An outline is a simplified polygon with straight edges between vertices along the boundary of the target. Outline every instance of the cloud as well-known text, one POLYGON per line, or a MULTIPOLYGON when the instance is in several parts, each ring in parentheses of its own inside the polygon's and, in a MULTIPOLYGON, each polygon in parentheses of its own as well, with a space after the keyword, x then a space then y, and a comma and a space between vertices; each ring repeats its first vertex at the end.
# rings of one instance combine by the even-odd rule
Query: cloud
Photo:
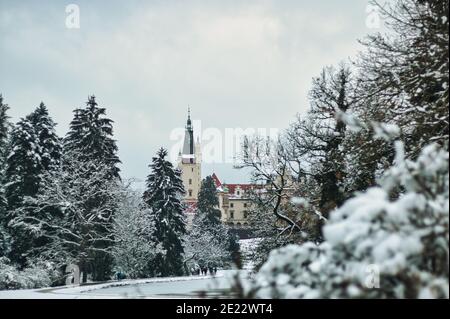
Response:
POLYGON ((363 27, 365 4, 358 0, 339 5, 332 4, 316 6, 309 1, 207 1, 162 1, 142 2, 132 1, 123 9, 123 3, 86 2, 80 0, 81 18, 81 29, 64 29, 64 6, 50 2, 38 4, 30 2, 20 5, 10 2, 0 14, 0 53, 2 54, 0 88, 16 117, 25 115, 42 100, 46 102, 64 134, 72 115, 70 110, 83 105, 89 94, 95 93, 100 103, 108 108, 108 113, 115 121, 115 130, 125 175, 142 177, 148 173, 146 167, 156 149, 161 146, 170 147, 169 135, 172 129, 184 125, 187 105, 191 105, 194 118, 202 120, 203 126, 223 129, 227 127, 286 127, 297 112, 304 112, 308 107, 307 96, 312 77, 318 74, 324 65, 336 63, 356 53, 358 46, 355 40, 366 32, 363 27))

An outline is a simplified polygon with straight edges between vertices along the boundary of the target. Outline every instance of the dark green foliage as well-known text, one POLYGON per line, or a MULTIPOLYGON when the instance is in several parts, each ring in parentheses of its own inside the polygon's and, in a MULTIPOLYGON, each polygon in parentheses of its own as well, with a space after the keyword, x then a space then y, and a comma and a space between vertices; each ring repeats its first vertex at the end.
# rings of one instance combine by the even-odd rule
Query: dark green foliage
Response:
POLYGON ((183 247, 182 238, 186 232, 183 212, 182 195, 185 193, 181 178, 181 172, 173 167, 170 161, 166 160, 167 152, 165 149, 161 148, 150 164, 151 172, 146 181, 146 191, 144 192, 143 199, 146 205, 151 209, 151 213, 155 224, 155 231, 154 236, 165 252, 157 255, 155 259, 156 268, 155 273, 161 276, 182 275, 184 271, 183 266, 183 255, 184 251, 183 247))
POLYGON ((221 213, 219 209, 218 210, 219 202, 216 191, 216 186, 212 176, 208 176, 202 181, 198 197, 198 202, 197 206, 198 210, 198 214, 202 214, 205 221, 212 226, 220 224, 221 213))
POLYGON ((70 129, 64 140, 64 152, 73 152, 79 156, 79 161, 99 161, 109 166, 111 177, 119 177, 120 170, 117 166, 120 162, 117 153, 118 149, 115 141, 113 138, 113 121, 105 117, 107 109, 99 107, 94 96, 90 96, 88 100, 86 108, 74 110, 74 117, 70 124, 70 129))

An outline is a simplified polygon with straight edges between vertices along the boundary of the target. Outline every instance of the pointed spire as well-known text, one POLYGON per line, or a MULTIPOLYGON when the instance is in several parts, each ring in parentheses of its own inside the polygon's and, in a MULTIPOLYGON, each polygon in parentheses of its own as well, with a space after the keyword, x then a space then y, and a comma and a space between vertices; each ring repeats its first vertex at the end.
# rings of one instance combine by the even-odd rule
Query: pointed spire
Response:
POLYGON ((188 112, 187 127, 185 127, 189 130, 192 130, 192 123, 190 115, 190 108, 188 104, 188 112))
POLYGON ((190 154, 188 155, 194 154, 194 143, 193 128, 191 119, 190 114, 190 108, 188 105, 188 116, 186 128, 184 143, 183 148, 183 153, 181 154, 185 155, 190 154))

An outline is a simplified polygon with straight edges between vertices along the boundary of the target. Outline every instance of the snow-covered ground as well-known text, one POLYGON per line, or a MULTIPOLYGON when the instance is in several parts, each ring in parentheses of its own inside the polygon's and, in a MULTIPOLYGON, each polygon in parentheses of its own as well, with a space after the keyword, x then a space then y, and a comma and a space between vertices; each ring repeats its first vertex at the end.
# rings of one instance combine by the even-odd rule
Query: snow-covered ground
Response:
POLYGON ((69 286, 54 288, 33 289, 25 290, 10 290, 0 291, 0 299, 107 299, 111 298, 115 299, 120 298, 168 298, 172 297, 181 298, 193 298, 198 297, 201 291, 206 291, 210 294, 220 295, 220 291, 229 288, 229 282, 228 277, 232 275, 233 271, 228 270, 218 271, 217 276, 194 276, 144 279, 115 281, 99 284, 80 286, 69 286))

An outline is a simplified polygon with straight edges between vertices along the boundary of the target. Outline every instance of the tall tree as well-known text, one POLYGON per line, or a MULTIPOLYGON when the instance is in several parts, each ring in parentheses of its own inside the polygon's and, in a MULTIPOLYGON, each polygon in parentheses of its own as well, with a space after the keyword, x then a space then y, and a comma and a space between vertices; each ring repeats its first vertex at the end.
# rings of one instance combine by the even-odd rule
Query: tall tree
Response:
POLYGON ((182 201, 182 196, 185 192, 181 178, 181 173, 178 169, 174 169, 173 165, 166 159, 167 153, 166 149, 161 148, 153 158, 152 162, 149 166, 152 170, 146 181, 146 190, 143 196, 144 201, 151 210, 155 225, 155 231, 154 236, 166 254, 160 253, 156 256, 155 261, 156 266, 155 273, 160 276, 179 275, 183 274, 183 254, 184 252, 182 238, 186 232, 182 201))
MULTIPOLYGON (((7 159, 6 178, 7 182, 6 193, 9 213, 8 220, 15 218, 20 214, 32 215, 36 212, 32 210, 24 210, 22 206, 26 197, 35 197, 38 193, 44 181, 44 173, 48 171, 56 168, 59 163, 61 155, 61 145, 60 140, 55 131, 55 124, 49 115, 46 107, 42 102, 35 110, 24 119, 21 119, 17 124, 11 135, 11 150, 7 159)), ((44 244, 39 242, 36 238, 24 232, 20 225, 16 227, 11 228, 12 242, 13 246, 10 253, 12 259, 21 265, 24 266, 31 249, 37 245, 44 244)))
POLYGON ((219 209, 218 210, 219 202, 217 195, 217 191, 215 183, 211 176, 207 176, 202 182, 198 196, 197 210, 197 214, 203 215, 206 222, 213 226, 220 224, 221 213, 219 209))
MULTIPOLYGON (((11 150, 6 161, 6 171, 5 176, 7 183, 5 189, 5 193, 8 205, 8 214, 6 218, 8 222, 18 214, 17 210, 22 206, 25 197, 29 196, 33 197, 37 194, 41 180, 41 168, 39 140, 32 124, 28 118, 19 121, 15 126, 11 134, 11 150)), ((12 248, 10 252, 10 258, 23 267, 26 263, 26 255, 29 251, 32 245, 30 238, 18 228, 10 228, 10 232, 12 237, 12 248)))
MULTIPOLYGON (((117 153, 118 149, 115 141, 113 138, 113 121, 106 117, 106 109, 98 106, 95 96, 90 96, 84 108, 74 110, 74 117, 70 124, 70 128, 65 138, 63 147, 66 154, 70 154, 78 161, 89 167, 89 171, 93 174, 97 169, 97 165, 107 168, 108 174, 103 176, 103 181, 98 180, 93 186, 98 190, 97 195, 92 197, 86 204, 85 213, 90 214, 105 207, 111 208, 111 198, 102 191, 104 184, 120 178, 119 174, 120 170, 117 165, 120 163, 117 153)), ((103 280, 108 278, 111 271, 112 257, 109 252, 112 241, 92 241, 93 260, 91 269, 93 277, 97 280, 103 280)), ((98 224, 96 232, 101 233, 106 238, 111 237, 112 224, 106 226, 98 224)), ((107 222, 112 223, 112 217, 107 222)), ((114 215, 114 210, 110 213, 114 215)))
POLYGON ((106 109, 98 106, 94 96, 89 96, 86 108, 74 110, 74 117, 70 124, 70 128, 64 140, 64 148, 65 152, 70 152, 74 151, 79 156, 81 161, 87 161, 91 160, 101 162, 110 167, 110 173, 111 177, 119 177, 120 170, 117 166, 120 162, 117 153, 118 149, 115 141, 113 138, 113 121, 106 117, 106 109))
POLYGON ((8 109, 9 111, 9 107, 7 104, 3 103, 3 97, 0 93, 0 162, 1 166, 0 167, 3 167, 3 160, 4 160, 6 156, 8 140, 8 136, 10 129, 9 117, 7 114, 8 109))
POLYGON ((320 209, 323 214, 327 217, 329 211, 342 204, 346 196, 343 181, 346 173, 345 166, 343 144, 346 132, 346 124, 340 119, 339 115, 348 111, 354 103, 354 98, 352 94, 354 90, 351 76, 351 72, 346 65, 341 65, 337 70, 333 68, 325 68, 320 77, 314 79, 310 95, 311 102, 310 119, 316 129, 307 131, 314 136, 312 147, 321 150, 317 153, 318 157, 318 161, 316 162, 314 176, 321 188, 320 209))
POLYGON ((236 241, 235 237, 226 226, 222 224, 220 219, 221 213, 218 208, 219 204, 215 182, 211 176, 208 176, 202 181, 199 193, 196 214, 193 220, 192 228, 186 238, 186 248, 185 261, 198 264, 202 267, 209 266, 221 266, 231 261, 231 254, 237 254, 239 250, 239 245, 236 241))
POLYGON ((58 165, 59 165, 62 151, 62 146, 60 137, 57 135, 55 130, 56 124, 49 115, 47 108, 42 101, 40 104, 28 117, 33 126, 39 141, 39 153, 41 161, 41 166, 43 170, 48 170, 53 168, 58 165))
POLYGON ((3 97, 0 93, 0 257, 5 255, 9 250, 9 236, 7 231, 6 224, 7 202, 5 194, 5 177, 4 179, 5 172, 6 160, 8 145, 8 138, 10 129, 9 116, 6 114, 9 108, 7 104, 3 103, 3 97))

